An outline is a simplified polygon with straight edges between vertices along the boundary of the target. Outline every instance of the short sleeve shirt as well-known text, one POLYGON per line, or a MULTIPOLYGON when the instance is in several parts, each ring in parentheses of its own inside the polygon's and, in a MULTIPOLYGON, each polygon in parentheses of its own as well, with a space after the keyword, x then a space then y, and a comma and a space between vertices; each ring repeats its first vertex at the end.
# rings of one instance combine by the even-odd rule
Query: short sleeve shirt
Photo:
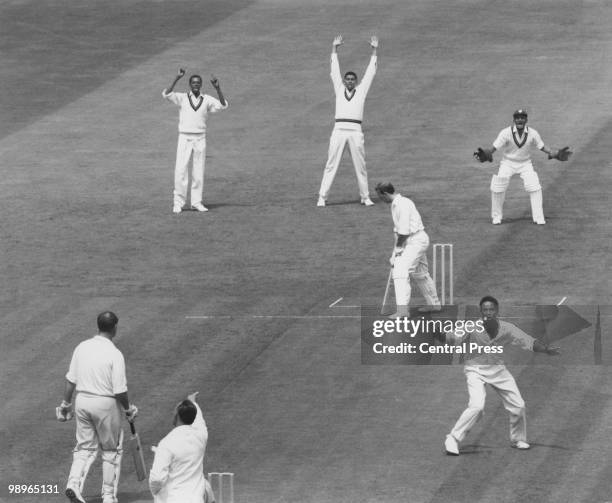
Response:
POLYGON ((391 210, 394 226, 394 232, 401 235, 410 235, 424 229, 421 217, 413 201, 399 194, 394 198, 391 204, 391 210))
MULTIPOLYGON (((515 345, 525 350, 532 351, 535 338, 527 334, 515 325, 499 319, 499 330, 496 337, 491 338, 486 331, 474 331, 467 335, 456 335, 452 333, 447 334, 447 343, 459 345, 463 343, 475 343, 479 346, 498 346, 515 345)), ((488 353, 475 351, 465 355, 465 361, 466 365, 504 365, 503 353, 488 353)))
POLYGON ((112 341, 100 334, 80 343, 73 352, 68 373, 65 378, 76 385, 76 391, 111 397, 127 391, 127 382, 124 357, 112 341))
POLYGON ((530 160, 530 148, 533 146, 540 150, 544 145, 539 133, 534 128, 525 127, 522 136, 519 135, 515 125, 506 128, 501 131, 493 143, 493 147, 497 150, 501 151, 504 159, 516 162, 522 162, 530 160))

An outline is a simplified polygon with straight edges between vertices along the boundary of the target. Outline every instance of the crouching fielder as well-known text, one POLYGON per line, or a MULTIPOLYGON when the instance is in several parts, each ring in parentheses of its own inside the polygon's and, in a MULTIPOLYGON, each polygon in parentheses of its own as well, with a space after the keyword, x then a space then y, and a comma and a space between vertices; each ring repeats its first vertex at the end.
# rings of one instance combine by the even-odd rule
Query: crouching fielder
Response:
POLYGON ((429 245, 429 237, 425 231, 420 215, 413 202, 408 198, 396 193, 394 187, 390 182, 376 184, 376 192, 383 201, 391 205, 391 210, 396 238, 393 253, 390 259, 397 307, 397 312, 390 317, 408 317, 411 292, 410 278, 414 279, 427 302, 428 306, 420 308, 420 312, 433 311, 439 311, 441 307, 437 294, 435 285, 428 271, 427 252, 429 245))
POLYGON ((494 152, 502 150, 503 155, 497 175, 493 175, 490 186, 491 194, 491 211, 492 223, 496 225, 501 224, 502 220, 505 195, 511 177, 518 173, 522 179, 525 190, 529 193, 533 223, 545 225, 542 190, 538 176, 534 169, 531 161, 529 148, 533 146, 547 154, 549 159, 557 159, 561 161, 566 161, 572 153, 567 146, 557 151, 553 151, 546 146, 535 129, 527 127, 528 113, 523 109, 514 111, 513 118, 514 124, 502 130, 494 141, 491 149, 478 148, 474 155, 480 162, 492 161, 494 152))
POLYGON ((175 410, 173 423, 175 428, 163 438, 155 449, 155 456, 149 479, 149 486, 155 503, 214 503, 214 497, 210 485, 204 476, 203 463, 208 437, 208 430, 200 408, 196 401, 197 392, 190 395, 178 404, 175 410))
MULTIPOLYGON (((463 355, 465 363, 464 371, 466 378, 469 397, 468 407, 463 412, 445 440, 446 454, 459 455, 459 446, 470 430, 483 415, 486 394, 485 385, 489 384, 501 397, 504 407, 509 412, 509 421, 511 446, 520 449, 529 449, 530 445, 527 442, 526 427, 525 404, 514 378, 505 367, 502 353, 487 352, 483 351, 472 351, 463 355)), ((498 301, 490 296, 486 296, 479 302, 485 331, 475 331, 466 336, 460 337, 452 333, 446 333, 446 344, 475 343, 480 347, 493 346, 516 345, 524 349, 554 355, 559 354, 558 349, 546 346, 527 334, 511 323, 497 320, 498 308, 498 301)))

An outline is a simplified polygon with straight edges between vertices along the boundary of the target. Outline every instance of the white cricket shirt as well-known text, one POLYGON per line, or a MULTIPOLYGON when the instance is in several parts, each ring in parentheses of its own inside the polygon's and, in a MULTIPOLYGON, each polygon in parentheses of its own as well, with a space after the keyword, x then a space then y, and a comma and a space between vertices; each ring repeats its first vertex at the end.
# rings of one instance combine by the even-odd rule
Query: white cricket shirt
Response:
POLYGON ((197 414, 193 424, 177 426, 161 440, 155 452, 155 456, 149 477, 149 485, 156 503, 202 503, 206 487, 203 469, 203 463, 208 437, 208 431, 200 408, 197 403, 193 402, 197 409, 197 414))
POLYGON ((124 358, 122 354, 112 341, 101 335, 97 335, 80 343, 75 349, 73 353, 66 379, 76 385, 76 391, 111 397, 127 391, 127 383, 124 358))
MULTIPOLYGON (((532 352, 535 339, 513 324, 499 319, 499 330, 496 337, 490 338, 489 334, 485 331, 480 332, 476 331, 460 336, 451 333, 447 333, 447 342, 450 344, 459 345, 463 343, 476 343, 479 347, 490 346, 499 346, 514 345, 532 352)), ((464 355, 466 369, 482 371, 495 371, 496 369, 488 369, 485 367, 504 365, 503 353, 487 353, 475 350, 464 355)))
POLYGON ((166 93, 164 89, 161 96, 180 107, 178 129, 180 133, 195 134, 202 134, 206 132, 206 121, 209 113, 215 113, 221 110, 228 108, 229 104, 227 99, 225 105, 222 105, 219 100, 211 96, 205 94, 201 94, 196 98, 192 92, 187 93, 175 92, 166 93))
POLYGON ((365 100, 376 73, 377 65, 377 56, 371 56, 370 61, 361 81, 354 89, 353 94, 349 93, 344 84, 340 69, 338 57, 337 53, 331 53, 331 70, 330 75, 333 83, 336 99, 335 118, 336 122, 334 127, 340 129, 361 130, 361 123, 363 119, 365 100))
POLYGON ((413 201, 408 198, 398 194, 393 200, 391 204, 391 212, 394 225, 394 232, 403 235, 410 235, 415 233, 424 229, 421 217, 413 201))
POLYGON ((531 146, 535 146, 539 150, 545 145, 538 132, 532 128, 525 127, 522 136, 519 135, 515 125, 503 129, 499 134, 493 143, 494 148, 501 151, 503 155, 503 159, 515 162, 522 162, 530 160, 530 154, 529 150, 531 146))

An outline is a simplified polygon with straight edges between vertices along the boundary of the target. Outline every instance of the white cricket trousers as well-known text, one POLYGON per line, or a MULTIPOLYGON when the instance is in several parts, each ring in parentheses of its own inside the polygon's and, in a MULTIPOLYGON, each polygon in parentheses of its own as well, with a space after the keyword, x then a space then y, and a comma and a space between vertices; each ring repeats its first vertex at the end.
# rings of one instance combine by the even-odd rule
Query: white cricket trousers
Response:
POLYGON ((426 232, 421 230, 408 237, 401 255, 395 258, 392 273, 397 307, 399 313, 402 308, 409 306, 411 295, 410 277, 415 280, 428 305, 440 306, 440 302, 438 298, 435 285, 429 273, 428 267, 427 252, 430 240, 426 232))
POLYGON ((68 487, 76 486, 82 489, 89 470, 97 455, 99 448, 102 452, 102 496, 107 498, 116 497, 121 465, 123 434, 121 426, 122 415, 119 404, 114 397, 99 396, 78 392, 75 399, 76 437, 77 442, 73 452, 73 460, 68 480, 68 487))
POLYGON ((529 195, 533 221, 537 223, 544 223, 545 219, 543 209, 543 201, 542 188, 537 173, 536 173, 530 160, 519 162, 514 162, 503 159, 500 163, 500 167, 497 175, 494 175, 491 184, 491 216, 494 221, 501 221, 503 214, 503 208, 505 200, 505 194, 511 178, 516 174, 519 174, 523 182, 525 190, 529 195))
POLYGON ((461 415, 452 429, 451 434, 458 442, 462 442, 469 431, 477 422, 483 414, 486 395, 485 384, 491 385, 501 398, 505 409, 509 412, 509 429, 511 442, 526 441, 526 427, 525 404, 513 377, 504 365, 495 365, 499 368, 491 374, 484 374, 476 370, 465 369, 469 399, 468 406, 461 415))
POLYGON ((359 191, 362 202, 369 198, 368 178, 366 168, 364 140, 364 136, 363 131, 335 128, 331 134, 328 153, 328 159, 325 167, 320 189, 319 194, 323 199, 327 199, 331 187, 337 172, 346 144, 348 143, 358 183, 359 191))
POLYGON ((190 199, 190 204, 193 206, 202 202, 205 165, 206 147, 206 138, 205 134, 195 134, 179 133, 175 168, 174 183, 174 206, 183 207, 186 201, 189 181, 189 166, 191 158, 193 159, 192 166, 192 179, 190 199))

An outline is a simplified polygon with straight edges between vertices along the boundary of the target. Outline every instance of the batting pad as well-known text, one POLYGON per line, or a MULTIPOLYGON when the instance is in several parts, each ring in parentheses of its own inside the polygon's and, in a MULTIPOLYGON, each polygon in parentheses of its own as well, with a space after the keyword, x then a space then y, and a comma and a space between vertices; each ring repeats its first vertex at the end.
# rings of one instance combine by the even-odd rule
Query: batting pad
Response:
POLYGON ((505 192, 508 186, 510 181, 510 177, 500 177, 494 174, 491 181, 490 190, 495 193, 501 193, 505 192))
POLYGON ((528 192, 535 192, 541 190, 541 187, 537 173, 533 170, 522 175, 525 190, 528 192))

